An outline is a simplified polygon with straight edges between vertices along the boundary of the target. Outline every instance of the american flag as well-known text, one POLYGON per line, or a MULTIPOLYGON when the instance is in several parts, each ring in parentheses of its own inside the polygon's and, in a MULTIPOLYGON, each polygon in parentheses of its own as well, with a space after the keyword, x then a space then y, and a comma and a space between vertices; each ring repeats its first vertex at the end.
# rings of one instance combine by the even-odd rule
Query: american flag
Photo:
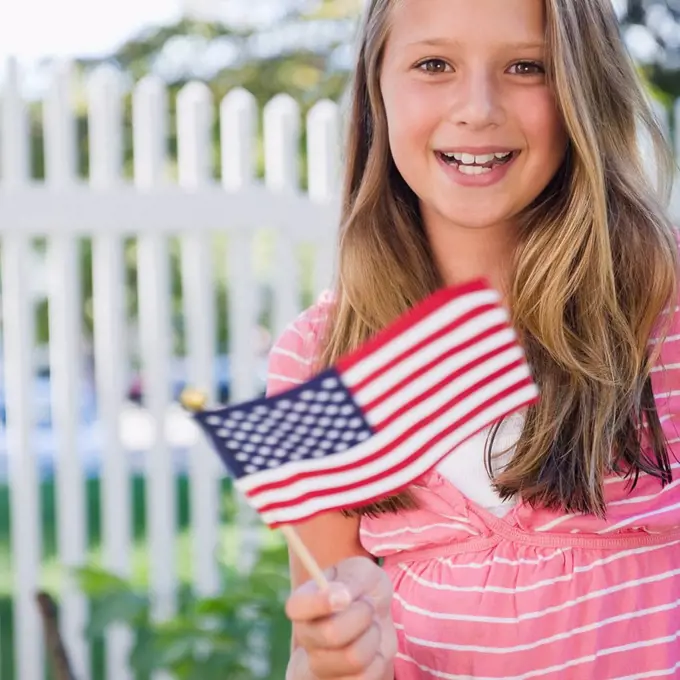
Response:
POLYGON ((271 527, 303 521, 323 512, 365 505, 403 489, 425 474, 466 439, 501 418, 534 402, 538 394, 522 351, 497 294, 481 281, 438 291, 352 353, 302 385, 277 395, 221 409, 200 411, 195 416, 250 503, 271 527))

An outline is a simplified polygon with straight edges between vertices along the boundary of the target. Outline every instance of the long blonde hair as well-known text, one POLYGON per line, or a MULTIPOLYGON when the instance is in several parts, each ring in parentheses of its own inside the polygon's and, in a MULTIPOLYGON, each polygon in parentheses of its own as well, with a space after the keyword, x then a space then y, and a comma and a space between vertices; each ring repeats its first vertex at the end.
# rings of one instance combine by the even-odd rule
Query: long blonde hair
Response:
MULTIPOLYGON (((564 162, 546 190, 522 215, 521 242, 515 254, 511 312, 542 394, 540 402, 529 410, 522 435, 510 462, 494 481, 503 498, 518 494, 529 503, 576 512, 604 513, 603 476, 612 471, 630 475, 633 486, 640 472, 652 473, 665 484, 671 478, 668 454, 651 390, 649 338, 676 294, 677 244, 659 195, 668 196, 674 164, 619 35, 618 25, 610 0, 546 0, 547 72, 570 140, 564 162), (660 184, 655 190, 647 179, 637 140, 641 129, 653 143, 660 184), (643 453, 640 424, 647 424, 651 453, 643 453)), ((389 30, 389 12, 396 0, 373 0, 367 10, 351 93, 338 278, 335 303, 319 363, 329 365, 442 285, 421 221, 418 200, 397 171, 389 149, 386 117, 379 86, 381 61, 389 30)), ((407 491, 361 511, 370 513, 413 507, 413 497, 407 491)))

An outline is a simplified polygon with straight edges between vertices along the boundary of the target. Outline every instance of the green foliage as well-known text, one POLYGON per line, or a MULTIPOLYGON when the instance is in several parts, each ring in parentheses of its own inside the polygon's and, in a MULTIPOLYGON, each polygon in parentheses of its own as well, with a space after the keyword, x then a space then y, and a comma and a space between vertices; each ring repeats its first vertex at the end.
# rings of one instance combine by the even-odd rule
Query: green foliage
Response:
POLYGON ((124 623, 132 629, 134 638, 129 664, 135 673, 143 677, 160 670, 168 671, 179 680, 253 680, 252 661, 264 662, 268 677, 280 678, 284 677, 290 646, 290 625, 285 616, 284 607, 288 591, 287 555, 284 546, 264 551, 251 574, 242 574, 233 569, 223 569, 223 591, 216 597, 199 598, 186 591, 182 593, 179 613, 170 620, 160 623, 152 619, 150 598, 129 583, 97 568, 87 567, 77 571, 76 576, 79 585, 92 602, 92 612, 87 633, 90 638, 98 639, 114 624, 124 623))

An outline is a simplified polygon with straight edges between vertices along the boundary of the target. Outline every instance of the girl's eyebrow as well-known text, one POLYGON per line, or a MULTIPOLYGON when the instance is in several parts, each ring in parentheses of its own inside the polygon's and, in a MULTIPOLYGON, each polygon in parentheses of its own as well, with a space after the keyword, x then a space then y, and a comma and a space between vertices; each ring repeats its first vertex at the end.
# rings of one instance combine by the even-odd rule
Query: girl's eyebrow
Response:
MULTIPOLYGON (((438 37, 436 38, 428 38, 407 43, 405 47, 422 46, 438 47, 447 46, 460 46, 460 42, 456 40, 446 37, 438 37)), ((507 43, 503 43, 502 47, 508 49, 526 50, 535 49, 545 49, 545 43, 542 39, 537 41, 526 41, 507 43)))

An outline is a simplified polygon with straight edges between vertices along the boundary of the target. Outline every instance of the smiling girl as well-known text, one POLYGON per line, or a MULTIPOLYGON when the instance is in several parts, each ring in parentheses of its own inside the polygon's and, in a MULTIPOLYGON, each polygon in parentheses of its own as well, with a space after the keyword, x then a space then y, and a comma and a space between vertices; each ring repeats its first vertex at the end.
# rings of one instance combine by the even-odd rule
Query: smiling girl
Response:
POLYGON ((294 623, 294 648, 288 680, 567 679, 627 680, 680 676, 680 480, 677 476, 680 429, 680 321, 677 317, 677 241, 661 202, 645 175, 636 140, 640 127, 654 140, 659 169, 673 168, 621 40, 611 0, 373 0, 368 8, 354 81, 337 286, 289 326, 271 355, 269 392, 291 387, 362 342, 437 288, 483 277, 499 290, 510 311, 541 392, 541 402, 469 440, 406 492, 359 511, 324 514, 298 527, 301 535, 333 582, 329 592, 319 592, 293 555, 290 562, 294 588, 287 610, 294 623))

